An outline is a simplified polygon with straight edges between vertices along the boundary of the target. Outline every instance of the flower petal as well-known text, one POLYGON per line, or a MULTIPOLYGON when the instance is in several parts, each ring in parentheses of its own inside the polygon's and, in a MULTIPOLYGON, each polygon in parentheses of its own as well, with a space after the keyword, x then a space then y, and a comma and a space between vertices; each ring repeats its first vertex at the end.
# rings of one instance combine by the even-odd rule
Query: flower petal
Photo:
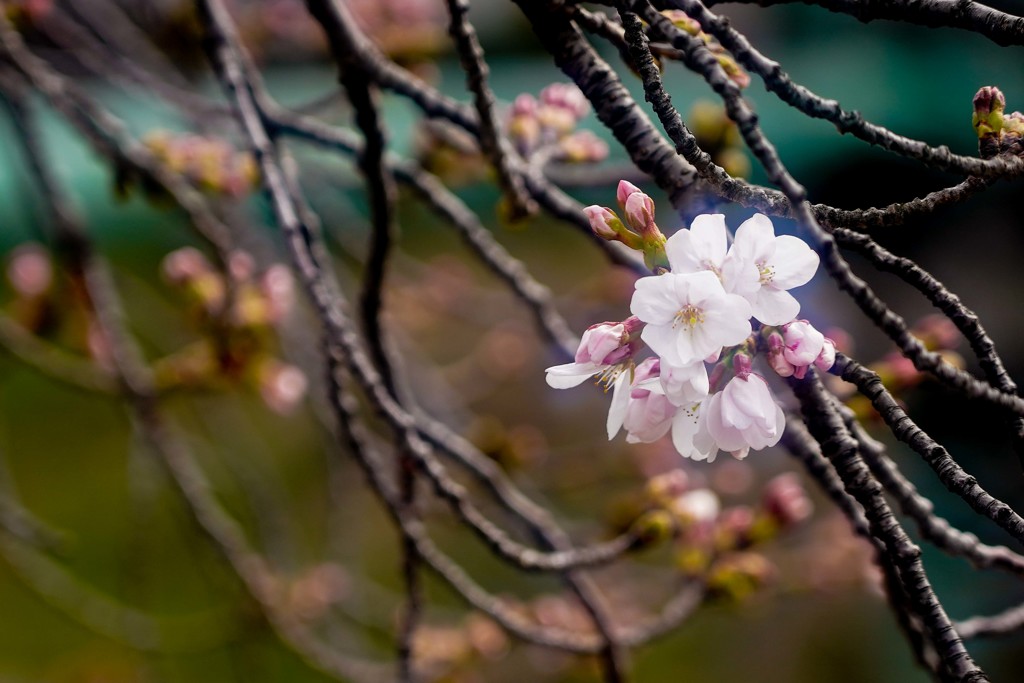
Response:
POLYGON ((749 219, 743 222, 736 231, 734 242, 730 251, 730 255, 734 255, 739 259, 753 263, 765 262, 769 260, 775 251, 775 237, 774 228, 769 218, 761 214, 756 214, 749 219))
POLYGON ((694 219, 690 228, 677 231, 666 243, 666 252, 672 271, 676 273, 692 273, 704 270, 719 270, 725 258, 727 249, 727 230, 724 216, 720 214, 703 214, 694 219))
MULTIPOLYGON (((751 334, 751 327, 749 319, 751 315, 751 307, 749 302, 741 296, 731 294, 727 294, 712 307, 704 309, 704 322, 701 326, 714 341, 712 347, 731 346, 741 343, 751 334)), ((716 349, 712 348, 700 358, 711 353, 716 349)))
POLYGON ((612 398, 607 419, 606 427, 609 440, 613 439, 617 434, 621 428, 629 402, 629 390, 630 380, 628 372, 621 372, 613 384, 612 398))
POLYGON ((779 289, 787 290, 807 283, 813 276, 819 264, 819 256, 804 241, 796 237, 786 235, 776 238, 775 247, 775 252, 770 261, 774 269, 773 286, 779 289))
POLYGON ((753 316, 762 323, 768 325, 781 325, 792 321, 800 311, 800 303, 788 292, 770 287, 762 287, 755 295, 752 308, 753 316))
POLYGON ((641 339, 652 351, 675 365, 685 365, 683 361, 679 359, 679 354, 677 348, 677 342, 680 335, 678 330, 670 325, 647 325, 641 333, 641 339))
POLYGON ((672 274, 640 278, 635 284, 635 291, 631 300, 630 309, 632 313, 645 323, 656 325, 663 325, 670 324, 681 307, 672 274))
POLYGON ((557 389, 565 389, 575 387, 581 384, 589 378, 601 371, 602 366, 595 363, 570 363, 565 365, 554 366, 546 369, 546 380, 548 385, 557 389))
POLYGON ((721 282, 717 276, 709 271, 702 271, 695 273, 674 276, 677 295, 684 304, 691 304, 701 307, 722 297, 726 294, 721 282))

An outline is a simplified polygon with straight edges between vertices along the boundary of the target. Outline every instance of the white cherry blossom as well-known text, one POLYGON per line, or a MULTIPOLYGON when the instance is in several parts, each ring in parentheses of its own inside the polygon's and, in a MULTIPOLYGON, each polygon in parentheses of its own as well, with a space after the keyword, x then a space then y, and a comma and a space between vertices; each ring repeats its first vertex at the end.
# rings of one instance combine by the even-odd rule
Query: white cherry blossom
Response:
POLYGON ((743 297, 726 292, 718 278, 710 271, 686 274, 672 273, 642 278, 637 281, 631 304, 631 312, 647 325, 640 336, 654 351, 675 366, 686 366, 712 355, 723 347, 739 344, 751 333, 750 321, 751 307, 743 297))
POLYGON ((747 264, 754 264, 759 272, 759 279, 754 288, 747 285, 745 280, 736 284, 733 291, 746 297, 751 303, 753 316, 763 323, 769 325, 780 325, 792 321, 800 311, 800 304, 787 290, 806 284, 813 277, 820 259, 804 241, 792 236, 776 236, 770 219, 762 214, 756 214, 737 228, 734 242, 728 254, 728 267, 743 271, 747 264))

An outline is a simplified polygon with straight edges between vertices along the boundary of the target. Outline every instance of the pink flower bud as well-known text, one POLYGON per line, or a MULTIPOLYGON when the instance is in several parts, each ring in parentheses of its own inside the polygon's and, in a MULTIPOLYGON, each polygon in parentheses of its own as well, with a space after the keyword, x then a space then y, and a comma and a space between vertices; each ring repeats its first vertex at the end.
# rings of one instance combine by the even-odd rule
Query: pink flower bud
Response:
POLYGON ((814 364, 819 370, 826 371, 830 370, 835 363, 836 355, 836 346, 832 339, 825 337, 822 350, 818 357, 815 359, 814 364))
POLYGON ((746 353, 736 353, 733 358, 733 367, 736 377, 746 379, 750 374, 752 370, 752 359, 746 353))
POLYGON ((797 367, 806 367, 812 364, 823 351, 824 336, 806 321, 801 320, 787 324, 782 328, 784 340, 783 357, 790 363, 797 367))
POLYGON ((524 93, 517 96, 514 101, 512 107, 512 114, 515 116, 536 116, 538 105, 537 101, 532 95, 524 93))
POLYGON ((653 199, 642 192, 634 192, 626 199, 624 210, 627 222, 632 229, 639 233, 643 234, 650 231, 650 227, 654 225, 655 207, 653 199))
POLYGON ((767 336, 767 345, 769 350, 767 356, 767 360, 770 367, 781 377, 789 377, 794 375, 795 371, 794 365, 784 358, 785 344, 782 334, 775 329, 767 336))
POLYGON ((1004 94, 996 86, 986 86, 979 89, 973 99, 973 103, 975 111, 978 115, 986 115, 994 111, 999 112, 1004 111, 1006 102, 1004 94))
POLYGON ((625 210, 625 204, 629 196, 635 193, 642 193, 640 188, 625 180, 620 180, 617 187, 616 198, 621 210, 625 210))
POLYGON ((755 518, 753 511, 750 507, 743 505, 728 508, 719 515, 717 528, 720 539, 726 546, 738 547, 748 543, 751 530, 754 524, 755 518))
POLYGON ((192 247, 185 247, 169 253, 163 260, 162 265, 163 274, 170 283, 180 285, 208 274, 212 272, 212 268, 204 255, 198 250, 192 247))
POLYGON ((575 356, 575 363, 595 363, 599 365, 613 365, 625 358, 624 353, 629 354, 625 346, 628 340, 625 327, 622 323, 604 322, 589 327, 584 333, 575 356))
POLYGON ((646 490, 648 497, 659 504, 666 504, 684 494, 689 488, 689 477, 685 471, 677 468, 652 477, 647 481, 646 490))
POLYGON ((614 212, 607 208, 596 205, 592 205, 583 209, 584 213, 588 218, 592 231, 598 236, 607 240, 618 240, 620 231, 625 230, 620 218, 614 212))
POLYGON ((784 528, 792 526, 808 518, 814 509, 798 476, 792 473, 787 473, 778 476, 769 481, 764 488, 762 501, 765 511, 779 523, 784 528))
POLYGON ((576 120, 583 118, 589 112, 589 103, 584 95, 575 85, 560 83, 554 83, 541 90, 540 99, 543 104, 564 110, 576 120))
POLYGON ((608 156, 609 150, 608 145, 591 131, 585 130, 573 134, 561 141, 559 148, 562 160, 572 163, 595 163, 603 160, 608 156))

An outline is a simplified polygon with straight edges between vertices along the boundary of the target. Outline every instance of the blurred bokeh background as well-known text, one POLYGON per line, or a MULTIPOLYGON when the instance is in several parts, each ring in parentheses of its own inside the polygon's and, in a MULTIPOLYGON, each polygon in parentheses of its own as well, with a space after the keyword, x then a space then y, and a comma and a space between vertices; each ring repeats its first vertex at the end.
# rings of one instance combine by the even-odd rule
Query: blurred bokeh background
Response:
MULTIPOLYGON (((277 641, 194 523, 157 459, 143 446, 120 399, 68 386, 0 352, 0 492, 53 531, 53 545, 40 547, 0 530, 0 682, 328 681, 277 641)), ((173 270, 204 248, 171 203, 123 177, 39 98, 32 97, 47 158, 86 219, 90 235, 112 264, 133 333, 175 387, 164 400, 213 484, 216 495, 274 567, 284 605, 318 624, 318 633, 341 651, 388 660, 401 597, 398 537, 355 466, 332 442, 326 427, 318 328, 303 300, 253 323, 256 351, 213 381, 202 374, 203 294, 173 270)), ((543 370, 559 360, 534 331, 529 314, 430 211, 402 192, 399 199, 400 249, 390 264, 386 317, 412 391, 428 409, 497 460, 528 493, 552 509, 579 540, 610 536, 635 509, 651 476, 683 466, 695 487, 710 486, 727 506, 757 506, 765 481, 800 466, 781 449, 707 464, 681 462, 668 442, 635 447, 604 438, 605 395, 589 385, 561 393, 545 386, 543 370)), ((885 604, 869 553, 825 499, 812 489, 813 515, 755 550, 769 565, 753 590, 723 591, 672 634, 634 652, 636 681, 894 682, 925 681, 885 604)), ((124 120, 131 134, 174 163, 174 145, 222 145, 187 158, 214 159, 196 180, 228 221, 251 261, 238 266, 257 300, 269 307, 287 286, 280 237, 246 164, 231 120, 165 101, 115 62, 88 63, 117 31, 88 19, 113 10, 152 40, 158 56, 193 92, 221 101, 200 45, 200 30, 190 1, 7 1, 7 11, 33 48, 124 120)), ((1001 48, 971 33, 855 19, 800 5, 765 8, 719 5, 760 50, 780 62, 794 80, 901 134, 975 155, 970 99, 981 85, 1000 86, 1012 111, 1024 102, 1021 48, 1001 48)), ((383 95, 390 150, 424 160, 448 182, 503 244, 549 286, 574 329, 626 317, 633 276, 609 266, 585 236, 543 216, 512 224, 500 219, 498 190, 481 163, 441 144, 408 101, 383 95)), ((928 268, 978 313, 1016 377, 1024 377, 1021 304, 1024 236, 1017 185, 1008 181, 965 203, 877 234, 882 244, 928 268)), ((966 403, 887 359, 891 345, 821 276, 800 291, 804 317, 843 340, 851 355, 891 371, 911 414, 993 493, 1021 509, 1024 482, 997 415, 983 405, 966 403)), ((48 266, 54 235, 16 139, 18 134, 5 110, 0 122, 0 246, 7 269, 0 299, 8 317, 70 354, 103 363, 67 281, 48 266)), ((788 108, 754 82, 746 89, 769 136, 814 201, 852 209, 906 200, 961 180, 866 146, 788 108)), ((428 603, 416 651, 438 681, 583 681, 597 678, 596 663, 514 642, 428 575, 428 603)), ((275 97, 288 106, 320 100, 315 113, 329 122, 351 126, 318 28, 298 0, 234 1, 233 14, 275 97)), ((351 0, 369 36, 452 97, 468 101, 457 56, 451 50, 440 0, 351 0)), ((369 231, 363 186, 351 160, 295 143, 305 193, 320 217, 340 278, 355 293, 369 231)), ((477 0, 470 14, 487 52, 493 88, 503 104, 566 79, 539 48, 514 3, 477 0)), ((540 620, 576 628, 580 617, 555 579, 513 572, 500 564, 437 503, 424 496, 427 519, 440 544, 486 587, 520 602, 540 620)), ((997 572, 981 572, 925 547, 925 561, 940 597, 955 618, 994 613, 1024 599, 1021 583, 997 572)), ((623 620, 657 609, 671 592, 681 562, 670 544, 594 573, 623 620)), ((615 180, 628 176, 658 199, 660 227, 667 233, 681 225, 664 197, 629 169, 627 158, 591 114, 578 124, 611 144, 608 158, 579 168, 556 164, 550 173, 584 204, 613 204, 615 180)), ((892 454, 941 515, 990 543, 1008 542, 945 491, 917 456, 893 442, 892 454)), ((721 125, 718 105, 700 77, 670 63, 664 77, 678 109, 712 138, 721 125)), ((971 646, 995 681, 1022 680, 1024 641, 1017 635, 971 646)), ((855 267, 909 321, 932 313, 919 294, 853 259, 855 267)), ((593 41, 641 102, 642 88, 611 46, 593 41)), ((752 164, 736 147, 729 161, 738 172, 752 164)), ((733 227, 751 212, 725 206, 733 227)))

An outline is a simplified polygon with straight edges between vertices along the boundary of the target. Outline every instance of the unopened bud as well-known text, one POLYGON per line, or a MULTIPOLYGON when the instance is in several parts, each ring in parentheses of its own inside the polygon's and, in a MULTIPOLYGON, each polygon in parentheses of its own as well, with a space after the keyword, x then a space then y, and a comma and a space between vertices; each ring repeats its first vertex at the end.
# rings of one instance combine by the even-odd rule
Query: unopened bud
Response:
POLYGON ((813 510, 813 506, 799 478, 794 473, 787 473, 778 476, 769 481, 765 486, 762 499, 765 510, 782 528, 787 528, 805 520, 810 516, 813 510))
POLYGON ((689 477, 685 471, 677 468, 650 478, 647 482, 645 489, 646 496, 655 504, 662 507, 668 506, 672 501, 685 493, 689 487, 689 477))
POLYGON ((752 360, 750 356, 741 352, 734 354, 732 362, 735 375, 740 378, 746 378, 751 374, 752 368, 752 360))
POLYGON ((806 320, 798 320, 783 326, 784 347, 783 352, 785 360, 797 367, 807 367, 815 361, 822 351, 825 337, 806 320))
POLYGON ((620 180, 617 187, 616 196, 617 202, 621 210, 625 211, 625 204, 629 196, 635 193, 642 193, 641 189, 628 181, 624 180, 620 180))
POLYGON ((588 113, 590 106, 588 100, 579 88, 572 84, 554 83, 544 88, 540 94, 540 100, 543 104, 561 109, 569 113, 575 121, 582 118, 588 113))
POLYGON ((697 36, 701 31, 701 26, 697 21, 691 18, 684 12, 680 10, 664 10, 660 13, 666 18, 670 20, 675 27, 680 29, 693 36, 697 36))
POLYGON ((835 362, 836 356, 836 346, 832 339, 825 337, 821 352, 814 362, 815 367, 823 371, 827 371, 831 369, 835 362))
POLYGON ((537 100, 530 94, 524 93, 517 96, 513 103, 511 112, 515 116, 535 116, 537 112, 538 106, 537 100))
POLYGON ((649 196, 642 192, 634 192, 627 197, 624 207, 624 211, 627 223, 634 230, 642 234, 650 228, 654 224, 655 216, 655 207, 653 199, 649 196))
POLYGON ((1005 97, 999 89, 993 86, 986 86, 979 89, 973 99, 974 113, 972 119, 972 123, 979 138, 983 138, 993 135, 997 135, 1003 127, 1003 114, 1005 107, 1005 97))
POLYGON ((569 136, 559 143, 559 148, 562 160, 571 163, 598 163, 608 157, 609 150, 607 143, 589 130, 583 130, 569 136))

